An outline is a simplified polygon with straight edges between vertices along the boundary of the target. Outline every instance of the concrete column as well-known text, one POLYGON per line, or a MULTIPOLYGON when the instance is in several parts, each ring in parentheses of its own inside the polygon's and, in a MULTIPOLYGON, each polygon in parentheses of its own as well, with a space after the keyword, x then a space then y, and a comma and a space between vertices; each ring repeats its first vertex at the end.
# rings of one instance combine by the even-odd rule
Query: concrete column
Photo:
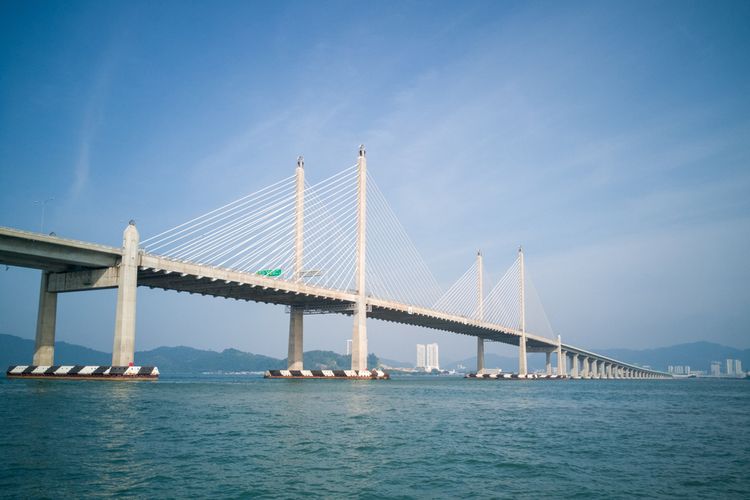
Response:
POLYGON ((572 370, 571 374, 572 376, 577 378, 579 375, 579 356, 577 353, 572 356, 572 370))
POLYGON ((365 279, 366 235, 366 167, 365 148, 361 144, 357 163, 358 169, 358 216, 356 258, 356 280, 357 298, 353 315, 352 369, 353 370, 367 370, 367 341, 366 318, 366 286, 365 279))
POLYGON ((35 348, 33 356, 32 364, 39 366, 50 366, 54 364, 54 352, 55 336, 57 301, 57 293, 52 293, 48 292, 49 272, 43 271, 41 277, 36 333, 35 344, 35 348))
POLYGON ((288 370, 303 370, 303 320, 304 316, 302 308, 292 306, 290 312, 288 348, 288 370))
POLYGON ((582 361, 582 372, 583 370, 582 377, 585 378, 589 378, 589 361, 590 361, 588 357, 584 357, 582 361))
POLYGON ((139 259, 138 247, 139 243, 139 235, 134 221, 130 221, 123 234, 123 253, 119 268, 117 302, 114 339, 112 362, 112 366, 126 366, 134 362, 136 314, 136 296, 139 259))
POLYGON ((525 376, 527 373, 527 353, 525 325, 525 306, 524 257, 522 247, 519 247, 519 263, 520 269, 519 278, 520 300, 520 324, 521 336, 519 340, 519 375, 525 376))
POLYGON ((562 349, 561 345, 561 337, 562 336, 558 335, 557 340, 557 368, 558 376, 565 376, 567 373, 567 356, 562 349))
POLYGON ((485 365, 484 360, 484 339, 481 337, 477 337, 477 363, 476 370, 478 375, 484 372, 485 365))
POLYGON ((591 375, 592 378, 599 378, 598 367, 598 360, 593 359, 595 360, 592 360, 591 375))
POLYGON ((612 379, 613 377, 613 365, 610 363, 607 368, 607 378, 612 379))
POLYGON ((547 352, 545 353, 546 359, 546 365, 545 363, 546 370, 546 374, 548 375, 552 375, 551 353, 552 352, 547 352))
MULTIPOLYGON (((483 311, 483 259, 481 251, 477 251, 477 258, 478 280, 478 319, 482 322, 484 318, 483 311)), ((477 337, 477 374, 483 373, 485 366, 484 361, 484 338, 480 337, 477 337)))
MULTIPOLYGON (((305 185, 304 174, 304 158, 298 156, 296 171, 295 220, 295 250, 294 279, 298 281, 302 278, 303 268, 304 242, 304 193, 305 185)), ((303 330, 304 312, 302 308, 291 307, 290 314, 288 349, 288 370, 303 370, 303 330)))

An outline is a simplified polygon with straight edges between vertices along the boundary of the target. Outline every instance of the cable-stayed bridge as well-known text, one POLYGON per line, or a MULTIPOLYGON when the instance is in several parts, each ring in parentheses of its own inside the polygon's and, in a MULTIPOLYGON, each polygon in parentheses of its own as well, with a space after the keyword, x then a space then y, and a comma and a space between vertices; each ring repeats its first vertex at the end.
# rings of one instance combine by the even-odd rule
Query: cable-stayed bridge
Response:
POLYGON ((303 370, 303 327, 305 314, 334 313, 352 315, 352 370, 367 370, 367 317, 477 337, 477 372, 484 372, 484 342, 493 341, 519 346, 519 377, 527 376, 527 352, 545 352, 548 375, 552 373, 552 359, 554 354, 557 375, 588 378, 659 378, 666 374, 615 360, 565 343, 553 333, 531 281, 526 276, 523 250, 498 282, 486 285, 481 252, 463 275, 448 289, 441 287, 368 171, 365 149, 361 146, 356 164, 315 184, 306 182, 303 159, 299 157, 294 175, 142 241, 133 222, 125 229, 122 249, 0 227, 0 263, 42 269, 34 365, 53 365, 57 293, 106 288, 118 288, 112 365, 121 367, 133 362, 135 341, 136 286, 142 286, 289 306, 289 370, 303 370), (527 315, 527 305, 535 305, 536 314, 527 315))

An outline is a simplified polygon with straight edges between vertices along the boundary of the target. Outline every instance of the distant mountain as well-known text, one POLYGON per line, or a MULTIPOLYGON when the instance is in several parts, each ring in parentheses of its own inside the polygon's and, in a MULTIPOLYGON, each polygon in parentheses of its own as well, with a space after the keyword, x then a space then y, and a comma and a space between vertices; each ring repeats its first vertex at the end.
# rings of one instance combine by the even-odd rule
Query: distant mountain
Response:
MULTIPOLYGON (((740 359, 745 371, 750 371, 750 349, 742 350, 704 341, 677 345, 666 347, 640 350, 626 349, 602 349, 593 351, 622 361, 642 366, 649 366, 654 369, 667 371, 669 365, 685 365, 690 366, 692 370, 701 370, 709 372, 711 361, 722 361, 722 373, 726 370, 725 359, 740 359)), ((485 367, 490 368, 501 368, 506 371, 516 371, 518 366, 518 358, 503 357, 488 353, 485 356, 485 367)), ((543 370, 545 357, 541 354, 528 354, 528 366, 530 370, 543 370)), ((454 369, 460 364, 471 370, 476 370, 476 356, 459 361, 446 364, 444 369, 454 369)), ((552 364, 556 366, 556 354, 553 353, 552 364)))
POLYGON ((413 368, 415 363, 404 362, 390 359, 380 358, 380 365, 393 368, 413 368))
MULTIPOLYGON (((137 364, 144 366, 158 366, 163 373, 196 373, 208 371, 261 371, 285 368, 287 364, 286 360, 245 352, 235 349, 226 349, 221 352, 178 346, 174 347, 161 347, 147 351, 138 351, 135 356, 137 364)), ((708 342, 695 342, 666 347, 642 350, 622 349, 604 349, 597 352, 622 361, 666 371, 669 365, 689 365, 691 369, 709 371, 711 361, 722 361, 722 372, 726 369, 724 362, 728 358, 741 360, 744 370, 750 370, 750 349, 743 350, 708 342)), ((111 354, 69 343, 58 341, 55 347, 55 364, 70 364, 107 365, 111 363, 111 354)), ((30 363, 35 341, 11 335, 0 334, 0 368, 4 370, 8 365, 30 363)), ((351 365, 351 357, 330 351, 309 351, 304 353, 304 364, 307 369, 348 369, 351 365)), ((505 371, 517 371, 518 359, 514 357, 505 357, 489 353, 485 357, 485 367, 490 368, 501 368, 505 371)), ((368 366, 372 367, 384 365, 395 368, 413 367, 412 363, 381 359, 371 353, 368 358, 368 366)), ((444 364, 441 368, 450 370, 462 365, 471 371, 476 369, 476 356, 462 360, 444 364)), ((530 370, 544 370, 544 356, 540 354, 529 354, 528 365, 530 370)), ((553 353, 553 366, 557 364, 553 353)))
POLYGON ((700 341, 659 348, 641 350, 623 349, 612 349, 602 350, 601 353, 623 361, 643 365, 647 365, 653 368, 666 371, 669 365, 689 365, 692 370, 703 370, 708 372, 712 361, 722 361, 722 372, 726 369, 724 361, 728 359, 737 359, 741 360, 744 371, 750 370, 750 349, 742 350, 710 342, 700 341))
MULTIPOLYGON (((63 364, 105 365, 111 363, 112 354, 103 352, 77 345, 60 341, 55 344, 55 363, 63 364)), ((34 350, 34 341, 10 335, 0 334, 0 370, 4 371, 9 365, 30 363, 34 350)))
MULTIPOLYGON (((184 346, 160 347, 152 350, 135 352, 135 360, 139 366, 158 366, 162 373, 197 373, 209 371, 261 371, 286 368, 287 364, 286 359, 279 359, 245 352, 234 349, 226 349, 220 352, 199 349, 184 346)), ((55 364, 68 364, 107 365, 111 363, 111 354, 64 342, 55 342, 55 364)), ((0 369, 10 365, 30 363, 34 348, 34 341, 10 335, 0 334, 0 369)), ((330 351, 309 351, 304 353, 304 364, 306 369, 349 369, 351 365, 351 356, 343 355, 330 351)), ((380 365, 377 356, 371 353, 368 357, 368 366, 373 367, 380 365)))

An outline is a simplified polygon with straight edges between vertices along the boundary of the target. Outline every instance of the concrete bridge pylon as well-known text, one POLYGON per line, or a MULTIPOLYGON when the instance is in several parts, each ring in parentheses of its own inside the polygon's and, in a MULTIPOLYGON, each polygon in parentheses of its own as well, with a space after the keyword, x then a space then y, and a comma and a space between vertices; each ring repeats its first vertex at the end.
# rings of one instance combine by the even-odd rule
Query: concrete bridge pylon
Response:
POLYGON ((367 177, 366 154, 364 145, 360 145, 357 163, 358 180, 357 203, 356 267, 356 298, 353 313, 352 362, 352 370, 367 370, 367 356, 368 358, 366 315, 367 315, 365 269, 366 259, 366 209, 367 177))
MULTIPOLYGON (((477 269, 478 287, 477 291, 478 309, 478 319, 483 322, 484 318, 484 303, 483 280, 483 257, 480 249, 477 253, 477 269)), ((485 340, 482 336, 477 336, 477 374, 481 374, 484 373, 485 363, 484 354, 485 340)))
MULTIPOLYGON (((300 155, 297 160, 297 166, 295 170, 295 248, 294 271, 294 279, 299 282, 302 276, 303 270, 304 246, 304 199, 305 185, 304 158, 300 155)), ((288 362, 288 370, 303 370, 303 330, 304 312, 301 307, 290 307, 289 319, 288 362)))
POLYGON ((136 302, 139 260, 139 234, 134 223, 131 219, 123 234, 122 258, 119 265, 117 285, 117 301, 112 362, 112 366, 128 366, 134 362, 136 319, 136 302))

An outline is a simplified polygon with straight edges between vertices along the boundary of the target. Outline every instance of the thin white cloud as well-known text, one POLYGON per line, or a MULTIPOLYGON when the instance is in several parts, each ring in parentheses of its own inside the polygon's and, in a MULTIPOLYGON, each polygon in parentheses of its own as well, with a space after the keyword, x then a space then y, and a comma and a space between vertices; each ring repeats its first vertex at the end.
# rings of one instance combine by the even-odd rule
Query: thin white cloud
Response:
POLYGON ((100 129, 105 116, 106 102, 110 90, 113 71, 118 58, 119 44, 114 44, 105 54, 95 74, 92 87, 84 111, 77 157, 73 169, 73 182, 70 188, 70 195, 74 200, 84 191, 89 181, 91 170, 92 148, 100 129))

